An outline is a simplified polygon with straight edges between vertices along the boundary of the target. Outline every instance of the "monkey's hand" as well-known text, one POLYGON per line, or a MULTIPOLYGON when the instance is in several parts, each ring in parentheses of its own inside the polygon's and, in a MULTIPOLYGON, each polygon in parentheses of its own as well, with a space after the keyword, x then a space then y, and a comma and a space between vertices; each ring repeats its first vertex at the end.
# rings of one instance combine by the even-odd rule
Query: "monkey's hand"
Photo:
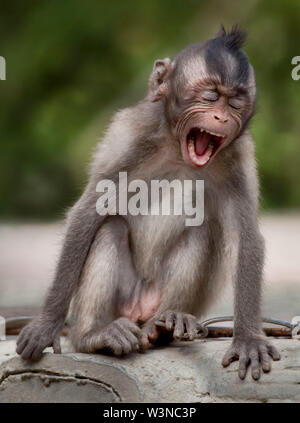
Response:
POLYGON ((54 328, 53 325, 48 322, 44 321, 40 316, 23 328, 17 340, 17 347, 16 351, 23 359, 28 360, 35 360, 39 359, 42 355, 43 350, 47 347, 53 347, 54 353, 61 353, 60 341, 60 337, 61 331, 56 324, 54 328))
MULTIPOLYGON (((180 339, 184 337, 188 340, 194 340, 197 333, 196 326, 196 319, 193 315, 181 312, 171 311, 173 310, 169 310, 162 313, 158 320, 165 321, 165 329, 168 331, 173 331, 173 339, 180 339)), ((160 328, 157 326, 158 330, 160 328)))
POLYGON ((280 360, 280 355, 275 347, 269 343, 262 337, 253 338, 247 338, 243 339, 237 338, 234 339, 232 345, 225 354, 222 361, 222 366, 227 367, 232 362, 239 359, 239 368, 238 373, 241 380, 245 379, 248 366, 251 365, 251 372, 254 380, 258 380, 261 375, 261 367, 264 372, 269 372, 271 369, 271 364, 270 355, 274 361, 280 360))

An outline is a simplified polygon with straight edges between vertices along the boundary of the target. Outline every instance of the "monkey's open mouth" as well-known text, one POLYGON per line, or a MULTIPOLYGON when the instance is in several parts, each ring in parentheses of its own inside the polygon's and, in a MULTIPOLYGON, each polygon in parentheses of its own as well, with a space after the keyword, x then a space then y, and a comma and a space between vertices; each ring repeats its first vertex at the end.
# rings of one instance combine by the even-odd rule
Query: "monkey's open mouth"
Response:
POLYGON ((217 134, 207 130, 201 128, 193 127, 189 132, 187 136, 187 144, 188 154, 191 161, 197 166, 204 166, 209 161, 219 148, 224 141, 226 137, 220 134, 217 134))

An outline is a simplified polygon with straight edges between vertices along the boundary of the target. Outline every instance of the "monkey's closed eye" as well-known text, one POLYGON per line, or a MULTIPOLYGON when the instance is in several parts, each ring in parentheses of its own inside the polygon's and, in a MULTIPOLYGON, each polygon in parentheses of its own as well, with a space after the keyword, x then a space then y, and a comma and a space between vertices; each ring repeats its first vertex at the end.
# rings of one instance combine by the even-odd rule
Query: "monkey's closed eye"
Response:
POLYGON ((239 98, 232 98, 230 99, 229 100, 229 106, 233 108, 233 109, 240 110, 243 105, 243 101, 239 98))
POLYGON ((202 99, 206 101, 212 101, 210 102, 217 101, 219 97, 218 93, 214 90, 204 90, 202 94, 202 99))
POLYGON ((240 110, 240 106, 236 106, 232 104, 229 104, 231 108, 232 108, 236 110, 240 110))

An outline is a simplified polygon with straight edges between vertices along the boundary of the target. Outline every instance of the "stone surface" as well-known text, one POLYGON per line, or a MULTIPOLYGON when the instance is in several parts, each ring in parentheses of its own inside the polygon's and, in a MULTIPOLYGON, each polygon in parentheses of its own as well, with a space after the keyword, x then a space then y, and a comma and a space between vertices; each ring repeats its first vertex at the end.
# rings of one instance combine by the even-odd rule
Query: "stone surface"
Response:
POLYGON ((220 363, 223 355, 231 341, 223 339, 188 342, 175 342, 167 347, 151 349, 143 354, 135 354, 121 359, 99 354, 92 355, 73 353, 67 341, 62 337, 63 355, 45 354, 38 363, 28 363, 15 356, 15 340, 11 339, 0 343, 0 402, 119 402, 269 402, 300 402, 300 340, 276 339, 272 340, 283 356, 280 362, 273 362, 271 374, 263 374, 259 382, 253 381, 249 373, 245 381, 240 381, 237 374, 237 363, 233 363, 230 367, 223 369, 220 363))

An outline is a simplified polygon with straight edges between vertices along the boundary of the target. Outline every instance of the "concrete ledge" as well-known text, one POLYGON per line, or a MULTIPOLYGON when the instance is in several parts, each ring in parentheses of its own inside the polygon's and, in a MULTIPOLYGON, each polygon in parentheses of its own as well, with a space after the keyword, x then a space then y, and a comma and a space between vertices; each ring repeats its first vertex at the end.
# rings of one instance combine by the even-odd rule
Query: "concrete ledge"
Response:
POLYGON ((55 355, 47 352, 38 363, 27 363, 14 355, 15 339, 0 343, 0 402, 175 402, 300 402, 300 340, 276 339, 272 341, 281 352, 282 358, 280 362, 273 362, 271 374, 263 374, 260 382, 254 382, 249 373, 245 381, 240 381, 237 374, 237 363, 233 363, 229 368, 223 369, 220 363, 225 350, 229 347, 231 340, 220 339, 195 341, 191 343, 183 342, 175 342, 168 347, 152 349, 143 354, 135 354, 120 359, 103 355, 92 355, 73 353, 63 338, 63 355, 55 355))

